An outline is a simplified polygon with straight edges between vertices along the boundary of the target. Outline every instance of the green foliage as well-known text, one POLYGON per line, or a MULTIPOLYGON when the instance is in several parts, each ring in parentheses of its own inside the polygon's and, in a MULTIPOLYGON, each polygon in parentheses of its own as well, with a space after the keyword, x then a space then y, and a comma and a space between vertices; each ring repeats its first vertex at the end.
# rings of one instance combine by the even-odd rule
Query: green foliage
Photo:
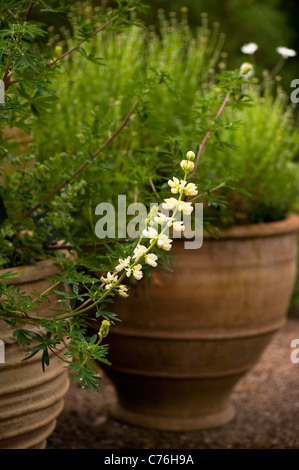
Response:
MULTIPOLYGON (((91 320, 87 313, 98 304, 96 316, 112 326, 118 319, 114 313, 108 311, 108 306, 114 295, 113 290, 106 291, 99 275, 111 267, 112 256, 107 258, 100 248, 89 257, 83 249, 83 255, 76 258, 66 257, 64 247, 54 247, 57 241, 63 239, 75 249, 80 243, 74 232, 78 215, 82 207, 90 206, 89 195, 86 191, 87 180, 73 177, 73 166, 67 164, 67 154, 55 151, 46 159, 39 159, 35 151, 35 142, 22 146, 22 132, 31 133, 36 118, 44 122, 53 110, 57 97, 53 81, 56 75, 61 73, 60 61, 66 56, 75 53, 98 66, 103 61, 90 52, 86 54, 84 48, 87 42, 102 30, 112 28, 119 31, 135 22, 131 14, 136 10, 145 8, 138 0, 119 0, 115 9, 104 10, 90 21, 77 9, 77 5, 67 1, 51 2, 12 1, 2 2, 0 25, 0 62, 1 74, 5 87, 5 102, 0 104, 1 123, 0 154, 0 247, 0 268, 12 268, 8 272, 0 271, 0 318, 9 323, 19 344, 25 351, 25 360, 36 355, 40 357, 43 370, 49 365, 51 354, 62 355, 62 359, 84 386, 100 392, 99 371, 91 368, 91 361, 107 362, 108 345, 100 344, 105 335, 101 334, 97 343, 87 335, 91 320), (13 283, 15 267, 34 263, 42 259, 50 259, 60 267, 59 274, 52 279, 51 287, 44 292, 24 292, 13 283), (70 11, 77 32, 72 35, 76 45, 71 49, 62 50, 59 45, 50 39, 44 25, 32 20, 32 7, 44 12, 70 11), (57 307, 45 318, 39 316, 39 306, 54 292, 58 297, 57 307), (67 352, 65 357, 61 351, 64 346, 67 352)), ((93 159, 91 149, 87 145, 70 158, 76 165, 93 159)), ((104 171, 99 164, 98 174, 104 171)), ((144 92, 140 86, 139 96, 144 92)))
POLYGON ((160 11, 157 30, 134 27, 100 36, 89 46, 96 56, 101 53, 105 67, 85 61, 82 68, 82 57, 75 55, 62 64, 66 73, 57 76, 55 82, 59 100, 50 118, 51 139, 40 120, 35 128, 35 140, 40 158, 48 158, 56 148, 68 155, 70 164, 75 163, 71 156, 76 150, 90 145, 90 153, 94 150, 102 133, 107 131, 111 133, 126 113, 132 90, 141 89, 147 91, 132 122, 109 147, 109 154, 104 153, 90 167, 90 173, 85 173, 94 206, 104 198, 114 200, 116 194, 126 194, 131 203, 138 193, 138 201, 149 203, 153 200, 152 187, 156 189, 156 198, 163 196, 173 164, 181 160, 186 148, 192 148, 196 153, 200 143, 212 128, 212 138, 208 139, 194 180, 206 195, 205 217, 207 221, 214 217, 218 227, 241 223, 261 222, 281 219, 293 208, 297 195, 297 178, 290 179, 290 173, 297 174, 296 156, 298 147, 296 143, 293 112, 279 91, 276 97, 276 84, 269 86, 270 78, 263 80, 264 89, 253 79, 248 87, 237 82, 235 72, 225 70, 225 54, 221 53, 222 37, 216 25, 211 33, 206 15, 194 35, 184 16, 180 22, 174 14, 168 20, 160 11), (228 90, 230 90, 230 99, 217 122, 212 124, 228 90), (106 172, 99 187, 95 165, 106 172), (211 193, 211 189, 222 184, 222 189, 211 193), (149 89, 144 88, 145 83, 151 83, 149 89), (262 159, 265 164, 258 173, 262 159))
MULTIPOLYGON (((197 154, 201 142, 197 171, 190 176, 200 190, 200 199, 205 202, 205 228, 283 218, 291 207, 297 192, 298 178, 289 179, 299 172, 294 159, 297 149, 292 114, 279 95, 275 98, 268 88, 261 90, 240 76, 240 70, 226 71, 221 47, 223 39, 217 27, 210 33, 206 19, 193 36, 185 17, 180 23, 173 15, 169 23, 161 13, 159 31, 136 24, 135 10, 143 10, 143 2, 118 0, 116 8, 91 9, 90 5, 68 2, 34 2, 34 7, 45 13, 66 10, 72 31, 63 28, 59 34, 32 19, 28 3, 10 0, 3 6, 0 35, 1 48, 0 67, 6 90, 5 103, 0 105, 1 122, 0 157, 0 267, 10 269, 12 274, 0 274, 0 316, 14 328, 17 341, 26 352, 26 358, 39 355, 43 368, 48 366, 52 354, 61 355, 62 348, 67 349, 63 359, 81 385, 100 392, 100 376, 91 361, 108 363, 108 344, 102 344, 110 326, 119 321, 113 310, 113 302, 126 272, 122 272, 111 288, 102 276, 133 252, 137 240, 111 240, 103 245, 95 236, 95 206, 106 200, 117 206, 118 195, 127 195, 127 202, 158 203, 170 195, 168 181, 171 176, 182 177, 180 163, 190 148, 197 154), (12 283, 14 267, 30 264, 48 258, 59 266, 60 272, 51 279, 51 286, 44 292, 25 293, 12 283), (51 294, 58 295, 58 301, 47 318, 39 318, 40 304, 51 294), (88 336, 92 320, 103 320, 99 335, 88 336), (25 132, 31 142, 16 145, 25 132)), ((168 252, 159 255, 159 265, 166 273, 170 271, 168 252)), ((145 277, 150 281, 150 268, 144 266, 145 277)))

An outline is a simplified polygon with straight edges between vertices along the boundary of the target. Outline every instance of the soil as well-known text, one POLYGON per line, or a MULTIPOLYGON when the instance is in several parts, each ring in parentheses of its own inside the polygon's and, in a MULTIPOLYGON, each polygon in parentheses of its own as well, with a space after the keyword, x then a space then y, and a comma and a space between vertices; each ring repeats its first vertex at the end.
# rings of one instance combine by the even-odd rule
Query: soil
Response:
POLYGON ((107 377, 103 377, 104 392, 100 395, 87 389, 83 390, 77 382, 72 382, 66 397, 64 410, 58 418, 56 429, 48 439, 47 449, 299 449, 299 364, 291 361, 292 352, 299 359, 299 355, 290 345, 292 340, 298 338, 299 344, 299 316, 288 317, 288 323, 274 337, 257 364, 237 385, 232 395, 232 400, 237 411, 235 419, 230 423, 220 428, 201 431, 183 432, 165 432, 136 427, 120 422, 110 416, 109 407, 116 399, 115 389, 107 377))

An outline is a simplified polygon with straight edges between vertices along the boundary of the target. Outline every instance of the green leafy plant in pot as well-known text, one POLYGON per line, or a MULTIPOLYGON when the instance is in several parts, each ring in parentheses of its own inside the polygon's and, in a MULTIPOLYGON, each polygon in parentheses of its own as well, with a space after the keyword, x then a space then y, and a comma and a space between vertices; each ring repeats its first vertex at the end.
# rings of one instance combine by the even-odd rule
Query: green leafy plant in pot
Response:
MULTIPOLYGON (((117 259, 120 251, 125 254, 131 252, 132 244, 111 247, 109 253, 99 254, 97 258, 80 256, 81 238, 74 236, 75 216, 82 209, 90 206, 90 196, 86 190, 86 180, 75 178, 124 128, 141 98, 140 88, 135 97, 137 101, 117 125, 113 134, 90 155, 86 149, 88 160, 78 161, 76 171, 71 169, 60 153, 45 161, 39 160, 32 130, 35 120, 46 120, 56 99, 53 77, 60 71, 61 62, 74 53, 85 53, 83 45, 103 31, 112 27, 121 29, 130 26, 132 10, 140 7, 139 2, 118 2, 118 8, 111 10, 103 9, 93 21, 86 22, 83 16, 72 48, 64 50, 52 40, 47 42, 45 28, 32 18, 36 8, 53 13, 63 11, 71 6, 64 1, 54 8, 41 2, 11 1, 1 7, 1 69, 4 101, 0 105, 1 125, 0 162, 1 166, 0 207, 0 281, 1 362, 0 367, 1 396, 0 419, 0 448, 44 448, 47 438, 54 428, 56 418, 62 410, 64 397, 69 385, 68 371, 72 371, 72 376, 79 379, 82 387, 88 386, 97 391, 101 390, 101 372, 91 365, 91 359, 108 363, 108 345, 101 344, 116 316, 104 309, 114 295, 123 295, 118 282, 107 288, 101 277, 111 263, 111 259, 117 259), (86 333, 89 321, 84 313, 97 304, 99 308, 97 316, 103 319, 97 334, 90 337, 86 333), (23 140, 24 133, 30 137, 23 140)), ((86 59, 98 62, 97 58, 90 53, 86 59)))
MULTIPOLYGON (((221 106, 209 122, 205 121, 206 96, 200 96, 194 103, 191 115, 178 139, 170 135, 164 147, 173 156, 182 154, 184 148, 191 148, 198 154, 195 163, 199 171, 189 176, 202 191, 200 200, 206 200, 204 211, 207 223, 213 221, 222 230, 206 234, 201 250, 185 250, 182 241, 175 241, 173 251, 175 256, 173 274, 169 278, 157 269, 152 272, 150 286, 144 281, 140 282, 127 301, 117 300, 113 308, 123 321, 110 333, 111 364, 107 372, 118 391, 118 401, 112 409, 114 416, 128 423, 165 430, 184 430, 208 428, 222 425, 230 421, 235 415, 230 398, 234 387, 259 359, 275 332, 284 325, 296 277, 298 216, 290 213, 295 210, 298 194, 298 165, 296 158, 298 147, 292 109, 286 105, 283 93, 279 89, 274 97, 267 80, 261 85, 253 83, 244 86, 252 100, 251 107, 236 109, 226 108, 231 96, 226 94, 221 106), (202 145, 196 147, 199 135, 202 139, 202 145), (230 124, 235 121, 240 123, 232 129, 230 124), (205 188, 202 183, 207 181, 212 185, 205 188)), ((152 181, 157 191, 164 190, 161 175, 152 181)))

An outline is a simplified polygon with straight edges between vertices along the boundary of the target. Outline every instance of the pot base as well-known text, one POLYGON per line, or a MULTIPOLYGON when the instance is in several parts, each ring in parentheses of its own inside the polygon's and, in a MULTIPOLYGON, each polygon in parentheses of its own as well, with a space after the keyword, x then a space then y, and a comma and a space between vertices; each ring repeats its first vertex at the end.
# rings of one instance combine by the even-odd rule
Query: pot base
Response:
POLYGON ((146 415, 143 413, 134 412, 124 408, 119 403, 110 409, 110 413, 114 418, 131 425, 164 431, 191 431, 208 429, 222 426, 230 422, 235 418, 236 412, 234 406, 230 404, 222 411, 207 415, 197 416, 186 418, 163 416, 146 415))

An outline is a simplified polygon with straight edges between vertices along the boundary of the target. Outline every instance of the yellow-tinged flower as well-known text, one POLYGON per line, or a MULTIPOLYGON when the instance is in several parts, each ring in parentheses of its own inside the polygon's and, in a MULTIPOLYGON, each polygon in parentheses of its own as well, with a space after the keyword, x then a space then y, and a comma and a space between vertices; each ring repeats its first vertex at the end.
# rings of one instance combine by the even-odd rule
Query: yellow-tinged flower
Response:
POLYGON ((158 247, 166 251, 168 251, 171 249, 172 245, 171 246, 172 240, 168 238, 165 234, 159 234, 159 237, 157 243, 158 247))
POLYGON ((119 272, 125 268, 130 264, 130 261, 131 257, 129 256, 125 259, 119 259, 119 266, 118 264, 115 268, 115 269, 118 273, 119 272))
POLYGON ((185 230, 185 226, 183 225, 183 221, 177 221, 173 223, 173 229, 176 231, 181 231, 185 230))
POLYGON ((158 213, 157 217, 154 218, 155 222, 161 225, 164 225, 162 224, 166 223, 168 227, 171 227, 173 222, 173 217, 169 217, 165 216, 166 215, 162 213, 158 213))
POLYGON ((190 215, 193 210, 192 204, 191 202, 179 201, 178 208, 178 210, 183 212, 183 214, 188 215, 190 215))
POLYGON ((128 291, 128 287, 122 284, 120 284, 119 287, 118 291, 119 295, 125 298, 127 298, 129 296, 128 291))
POLYGON ((103 283, 105 283, 105 289, 108 290, 117 282, 118 278, 118 276, 109 272, 108 271, 106 279, 103 275, 101 278, 100 278, 103 283))
POLYGON ((198 194, 197 186, 193 183, 188 183, 184 190, 186 196, 194 196, 198 194))
POLYGON ((175 198, 167 198, 163 200, 166 202, 162 203, 162 207, 166 210, 171 210, 175 208, 178 204, 178 200, 175 198))
POLYGON ((147 247, 143 245, 138 244, 134 251, 133 259, 137 259, 136 260, 143 256, 143 254, 147 251, 147 247))
POLYGON ((148 227, 148 229, 144 229, 142 233, 144 237, 149 238, 151 242, 158 237, 158 233, 156 229, 152 227, 148 227))
POLYGON ((145 262, 149 265, 156 268, 157 264, 156 260, 158 259, 157 255, 156 255, 152 253, 151 254, 147 254, 145 257, 145 262))
POLYGON ((132 271, 133 273, 133 277, 138 280, 140 280, 143 276, 143 274, 141 270, 142 266, 141 264, 137 264, 135 267, 134 266, 132 271))
POLYGON ((175 177, 173 177, 173 179, 168 181, 168 185, 171 187, 171 191, 174 195, 175 194, 179 192, 179 184, 180 184, 178 179, 175 177))
POLYGON ((179 181, 176 177, 173 177, 173 179, 168 181, 168 183, 171 188, 171 192, 174 194, 181 193, 183 190, 186 184, 186 181, 182 180, 179 181))

